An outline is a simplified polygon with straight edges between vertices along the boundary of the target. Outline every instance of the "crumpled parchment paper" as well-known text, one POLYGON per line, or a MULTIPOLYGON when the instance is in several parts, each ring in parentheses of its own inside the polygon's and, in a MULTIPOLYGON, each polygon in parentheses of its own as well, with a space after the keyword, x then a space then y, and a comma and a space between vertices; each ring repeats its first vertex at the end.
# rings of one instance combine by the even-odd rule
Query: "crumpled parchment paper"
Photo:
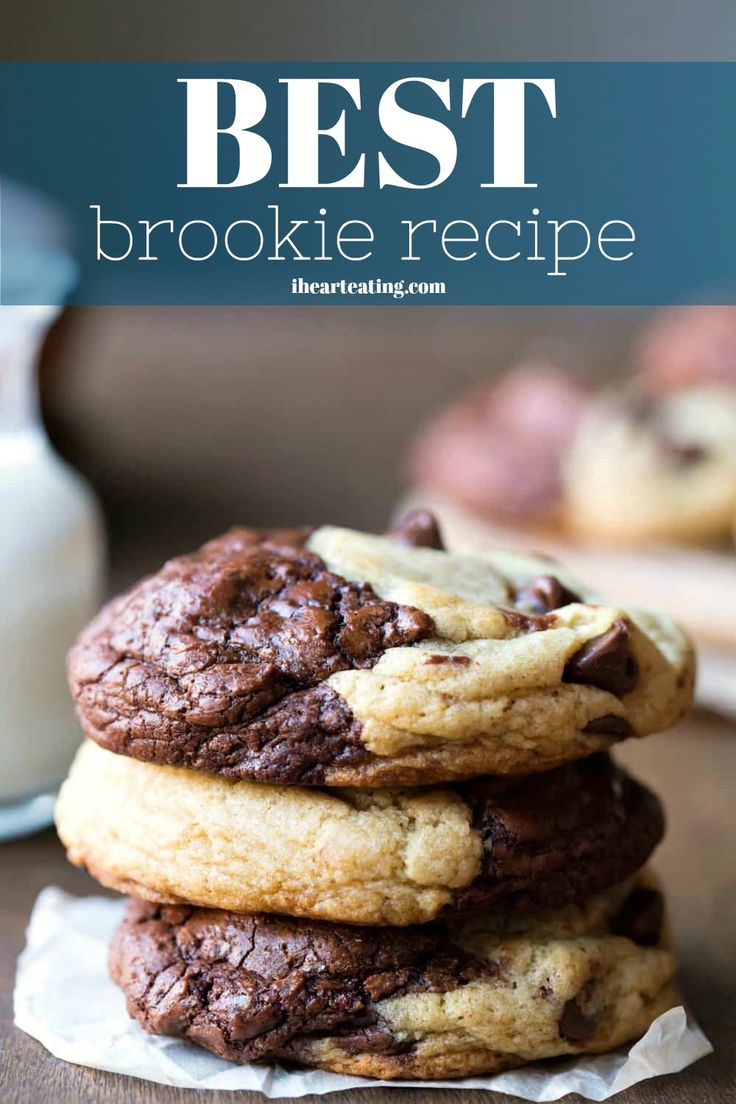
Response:
POLYGON ((184 1041, 147 1036, 126 1014, 123 995, 109 979, 106 966, 108 943, 125 907, 123 901, 94 897, 74 898, 53 886, 41 892, 30 919, 26 946, 19 959, 14 998, 16 1026, 41 1042, 54 1056, 73 1063, 185 1088, 259 1091, 269 1098, 295 1097, 383 1085, 400 1086, 485 1089, 508 1093, 532 1101, 552 1101, 574 1091, 591 1100, 602 1101, 646 1078, 679 1071, 713 1050, 700 1028, 678 1007, 663 1014, 650 1028, 645 1037, 630 1048, 609 1055, 578 1058, 506 1072, 492 1076, 440 1082, 382 1082, 318 1071, 293 1072, 274 1065, 234 1065, 184 1041))

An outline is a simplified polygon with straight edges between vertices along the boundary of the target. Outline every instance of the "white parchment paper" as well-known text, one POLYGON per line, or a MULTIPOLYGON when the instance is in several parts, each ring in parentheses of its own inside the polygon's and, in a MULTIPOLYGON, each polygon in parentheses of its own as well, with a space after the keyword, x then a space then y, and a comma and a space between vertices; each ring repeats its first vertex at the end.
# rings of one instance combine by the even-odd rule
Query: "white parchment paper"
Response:
POLYGON ((30 919, 26 946, 19 960, 14 997, 16 1026, 40 1041, 53 1055, 70 1062, 185 1088, 259 1091, 269 1098, 298 1097, 381 1085, 485 1089, 508 1093, 532 1101, 554 1101, 572 1091, 599 1102, 647 1078, 680 1070, 712 1051, 710 1043, 681 1007, 668 1011, 652 1025, 645 1037, 626 1051, 525 1068, 488 1077, 444 1082, 381 1082, 317 1071, 291 1072, 277 1066, 253 1065, 236 1066, 183 1041, 148 1036, 127 1016, 122 994, 108 977, 106 962, 109 941, 125 907, 122 901, 94 897, 74 898, 52 886, 41 892, 30 919))

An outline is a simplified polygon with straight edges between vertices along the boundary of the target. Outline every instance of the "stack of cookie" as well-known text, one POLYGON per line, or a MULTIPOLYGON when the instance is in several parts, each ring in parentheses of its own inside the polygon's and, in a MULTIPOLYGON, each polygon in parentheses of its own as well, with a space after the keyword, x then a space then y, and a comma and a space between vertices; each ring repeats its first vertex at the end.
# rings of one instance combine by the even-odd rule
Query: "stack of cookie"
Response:
POLYGON ((665 618, 599 605, 547 561, 508 553, 464 555, 444 551, 433 519, 419 513, 382 538, 338 528, 262 533, 238 529, 177 560, 108 605, 82 635, 70 656, 71 685, 86 740, 60 796, 56 821, 71 861, 133 898, 111 948, 111 975, 125 993, 129 1013, 149 1032, 182 1037, 235 1061, 279 1059, 346 1073, 389 1078, 461 1077, 558 1055, 603 1051, 635 1038, 672 1003, 675 962, 664 931, 661 894, 642 869, 664 830, 658 798, 611 761, 611 744, 673 725, 690 704, 694 661, 683 635, 665 618))

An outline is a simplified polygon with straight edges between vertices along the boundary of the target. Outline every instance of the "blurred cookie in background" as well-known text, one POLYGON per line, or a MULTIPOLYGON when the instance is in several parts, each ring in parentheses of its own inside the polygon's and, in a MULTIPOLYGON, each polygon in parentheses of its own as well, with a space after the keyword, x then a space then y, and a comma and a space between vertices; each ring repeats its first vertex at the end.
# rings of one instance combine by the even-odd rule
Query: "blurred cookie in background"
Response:
POLYGON ((578 427, 563 460, 564 524, 570 533, 592 543, 641 547, 654 543, 714 545, 727 542, 736 508, 736 388, 714 387, 693 388, 654 398, 609 395, 593 403, 578 427))
POLYGON ((442 491, 460 503, 500 521, 527 526, 555 527, 560 524, 563 504, 562 460, 590 402, 589 392, 562 369, 542 361, 528 361, 460 398, 455 404, 437 414, 421 431, 409 457, 409 472, 413 483, 442 491))
POLYGON ((627 381, 620 390, 594 394, 556 366, 522 364, 497 379, 466 394, 423 427, 410 453, 408 465, 411 484, 440 493, 493 522, 564 535, 602 546, 644 547, 653 543, 716 546, 727 542, 736 512, 736 386, 705 384, 654 396, 627 381))
POLYGON ((643 333, 634 353, 634 361, 643 386, 653 392, 664 392, 706 383, 730 385, 736 389, 736 306, 700 306, 696 307, 675 307, 659 312, 643 333))

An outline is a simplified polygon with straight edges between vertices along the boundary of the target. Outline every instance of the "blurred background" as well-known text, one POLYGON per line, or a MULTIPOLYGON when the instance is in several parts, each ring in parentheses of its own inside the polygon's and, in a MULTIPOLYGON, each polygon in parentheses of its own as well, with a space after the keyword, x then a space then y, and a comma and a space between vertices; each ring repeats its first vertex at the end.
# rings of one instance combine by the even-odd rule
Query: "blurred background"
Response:
POLYGON ((88 477, 101 496, 109 526, 113 583, 122 585, 162 561, 237 522, 264 526, 327 521, 381 531, 404 488, 404 460, 410 441, 426 418, 466 389, 507 368, 543 340, 575 340, 567 366, 583 379, 615 377, 647 312, 641 310, 372 308, 74 308, 60 320, 45 346, 41 375, 44 418, 57 449, 88 477))
POLYGON ((736 51, 736 11, 731 0, 592 0, 373 0, 214 0, 205 6, 197 0, 128 0, 124 5, 114 0, 63 0, 28 0, 3 4, 0 16, 0 51, 7 60, 331 60, 571 60, 732 60, 736 51))

